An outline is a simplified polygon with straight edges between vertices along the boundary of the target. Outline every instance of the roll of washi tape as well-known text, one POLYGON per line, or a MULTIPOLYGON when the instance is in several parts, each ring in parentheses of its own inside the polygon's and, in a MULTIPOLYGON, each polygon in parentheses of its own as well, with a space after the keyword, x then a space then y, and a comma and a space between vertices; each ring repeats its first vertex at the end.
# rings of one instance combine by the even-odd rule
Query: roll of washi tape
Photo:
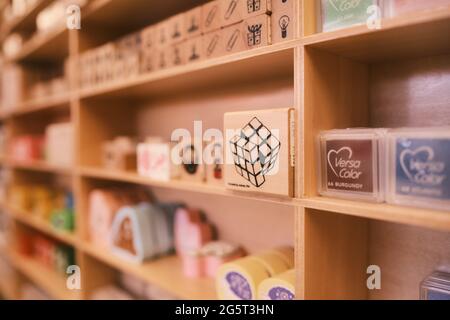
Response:
POLYGON ((295 300, 295 284, 296 276, 295 271, 296 270, 292 269, 285 272, 274 277, 269 278, 265 280, 259 285, 258 290, 258 300, 295 300))
POLYGON ((271 250, 269 250, 269 252, 277 255, 287 264, 289 268, 294 268, 295 264, 294 249, 293 247, 285 246, 281 246, 283 247, 278 247, 271 250))
POLYGON ((259 284, 270 276, 263 264, 256 259, 248 257, 240 259, 222 265, 217 272, 216 283, 216 288, 219 300, 255 300, 257 297, 257 292, 259 284))
POLYGON ((270 276, 274 276, 284 272, 290 268, 284 261, 280 256, 270 252, 265 252, 263 253, 262 253, 250 256, 250 258, 254 259, 263 264, 270 276))

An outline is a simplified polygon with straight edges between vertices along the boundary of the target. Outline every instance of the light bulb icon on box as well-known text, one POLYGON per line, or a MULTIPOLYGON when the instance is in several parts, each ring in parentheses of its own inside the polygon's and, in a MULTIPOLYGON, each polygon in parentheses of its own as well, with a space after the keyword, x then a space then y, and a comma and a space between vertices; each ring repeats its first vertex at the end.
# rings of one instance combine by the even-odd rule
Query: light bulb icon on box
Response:
POLYGON ((279 20, 279 25, 281 29, 281 35, 283 39, 287 37, 287 29, 290 23, 290 19, 287 15, 283 15, 279 20))

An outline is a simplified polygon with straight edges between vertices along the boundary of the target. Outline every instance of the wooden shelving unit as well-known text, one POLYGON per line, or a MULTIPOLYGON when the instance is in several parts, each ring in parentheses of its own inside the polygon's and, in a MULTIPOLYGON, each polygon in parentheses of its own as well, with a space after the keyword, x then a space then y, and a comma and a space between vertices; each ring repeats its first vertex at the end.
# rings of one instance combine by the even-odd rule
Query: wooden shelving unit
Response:
MULTIPOLYGON (((82 292, 73 293, 66 291, 62 278, 8 249, 8 256, 17 270, 57 299, 88 298, 95 288, 113 281, 117 271, 126 272, 184 299, 215 299, 216 295, 213 279, 188 279, 182 275, 180 261, 174 256, 163 257, 138 265, 127 263, 106 250, 90 245, 87 227, 87 196, 93 188, 112 185, 140 185, 149 187, 157 198, 163 201, 182 201, 205 210, 224 239, 241 243, 251 252, 288 243, 296 249, 297 299, 391 299, 418 298, 418 283, 439 264, 450 264, 450 216, 448 212, 319 197, 317 193, 317 165, 315 139, 320 130, 351 127, 439 126, 449 124, 450 48, 450 6, 383 20, 381 30, 370 30, 363 25, 326 33, 316 32, 316 8, 311 0, 299 0, 295 10, 300 20, 294 40, 232 55, 158 71, 102 86, 82 89, 76 85, 76 73, 72 75, 70 93, 37 101, 29 101, 8 112, 0 112, 0 121, 26 132, 29 119, 46 122, 46 114, 67 112, 76 129, 76 165, 72 168, 62 168, 42 162, 18 163, 5 157, 0 161, 0 165, 10 169, 24 181, 28 175, 48 181, 61 176, 71 178, 76 200, 76 231, 72 234, 58 232, 26 212, 17 211, 5 204, 3 208, 17 222, 74 247, 77 253, 77 262, 85 272, 82 292), (203 120, 207 127, 222 128, 223 112, 293 106, 298 114, 297 154, 294 199, 229 191, 225 187, 185 181, 162 182, 146 179, 132 172, 107 171, 100 166, 100 144, 119 135, 134 135, 142 138, 149 135, 169 137, 172 130, 179 127, 191 128, 193 120, 203 120), (372 291, 366 288, 366 268, 372 264, 380 265, 385 276, 382 290, 372 291)), ((200 0, 152 2, 153 11, 141 10, 149 5, 147 1, 93 0, 83 10, 82 31, 55 30, 52 34, 32 39, 12 61, 26 64, 77 57, 80 53, 204 2, 200 0)), ((0 36, 28 24, 36 13, 33 9, 23 20, 1 29, 0 36)))

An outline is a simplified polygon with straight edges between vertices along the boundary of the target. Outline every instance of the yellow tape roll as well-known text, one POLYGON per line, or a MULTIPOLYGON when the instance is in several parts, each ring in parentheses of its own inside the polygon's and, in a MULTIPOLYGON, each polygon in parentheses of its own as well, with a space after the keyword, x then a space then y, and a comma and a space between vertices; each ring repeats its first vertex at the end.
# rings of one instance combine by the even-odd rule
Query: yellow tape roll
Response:
POLYGON ((294 248, 293 247, 285 246, 286 247, 281 247, 275 248, 267 252, 273 253, 279 256, 288 266, 288 268, 294 268, 295 266, 294 248))
POLYGON ((290 268, 279 255, 276 254, 271 252, 266 252, 262 253, 250 256, 250 258, 256 259, 259 263, 263 264, 270 276, 274 276, 276 275, 284 272, 290 268))
POLYGON ((294 268, 288 271, 274 277, 269 278, 265 280, 259 285, 258 290, 258 300, 295 300, 295 283, 296 277, 294 268))
POLYGON ((257 293, 258 287, 261 282, 270 277, 264 266, 255 259, 249 257, 239 259, 229 263, 223 264, 218 270, 216 278, 216 288, 219 300, 253 300, 257 299, 257 293))

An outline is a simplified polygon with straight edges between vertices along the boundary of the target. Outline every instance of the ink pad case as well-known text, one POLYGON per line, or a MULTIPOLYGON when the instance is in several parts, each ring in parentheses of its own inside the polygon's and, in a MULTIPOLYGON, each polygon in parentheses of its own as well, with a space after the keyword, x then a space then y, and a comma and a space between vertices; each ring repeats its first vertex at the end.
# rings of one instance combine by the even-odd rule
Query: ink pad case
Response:
POLYGON ((332 31, 357 25, 366 24, 368 20, 373 14, 369 7, 376 5, 380 8, 380 14, 382 14, 381 7, 383 1, 377 0, 362 0, 358 1, 346 0, 321 0, 319 13, 321 24, 318 29, 324 32, 332 31))
POLYGON ((435 271, 422 282, 420 288, 420 300, 450 300, 450 274, 446 272, 440 271, 435 271))
POLYGON ((394 204, 427 208, 448 211, 450 207, 450 127, 442 128, 415 128, 391 130, 388 133, 387 144, 388 142, 388 172, 389 178, 387 182, 387 202, 394 204))
POLYGON ((339 130, 324 131, 319 134, 318 144, 320 167, 318 176, 319 178, 319 194, 326 196, 376 202, 384 202, 384 189, 385 168, 384 164, 385 154, 385 142, 386 129, 337 129, 339 130))

